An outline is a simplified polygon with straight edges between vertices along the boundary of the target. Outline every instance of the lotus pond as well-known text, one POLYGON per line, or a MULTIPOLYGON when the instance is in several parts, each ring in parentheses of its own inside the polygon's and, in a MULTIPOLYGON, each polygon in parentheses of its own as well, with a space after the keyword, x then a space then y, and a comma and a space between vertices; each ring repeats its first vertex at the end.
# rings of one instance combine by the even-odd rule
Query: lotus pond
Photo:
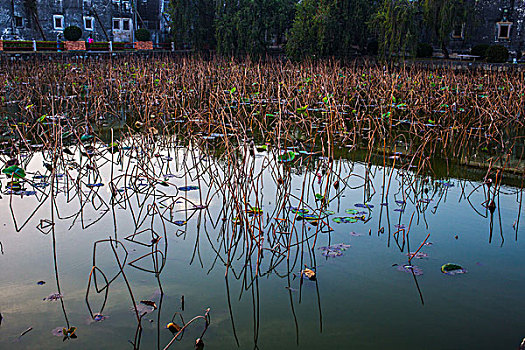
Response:
POLYGON ((165 58, 41 63, 46 69, 15 63, 0 69, 4 80, 2 110, 0 226, 0 349, 139 349, 294 349, 354 348, 359 349, 517 349, 525 336, 523 318, 525 249, 521 243, 523 179, 522 77, 508 73, 483 74, 393 69, 368 65, 348 67, 337 64, 242 63, 165 58), (40 85, 29 83, 31 75, 40 85))

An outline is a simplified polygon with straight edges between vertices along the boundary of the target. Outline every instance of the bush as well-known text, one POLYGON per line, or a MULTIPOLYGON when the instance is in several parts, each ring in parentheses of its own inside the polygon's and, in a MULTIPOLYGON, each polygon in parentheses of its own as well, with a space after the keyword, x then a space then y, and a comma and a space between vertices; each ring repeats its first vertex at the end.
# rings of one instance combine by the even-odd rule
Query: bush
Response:
POLYGON ((507 61, 509 57, 509 52, 507 48, 501 45, 493 45, 488 48, 486 52, 486 57, 488 62, 497 63, 503 63, 507 61))
POLYGON ((480 44, 471 48, 471 55, 480 56, 481 58, 485 58, 486 56, 486 52, 490 45, 486 44, 480 44))
POLYGON ((430 44, 426 43, 418 43, 416 53, 416 57, 421 58, 425 58, 432 57, 433 53, 433 48, 430 44))
POLYGON ((138 29, 135 33, 135 37, 137 41, 149 41, 150 39, 150 31, 144 28, 140 28, 142 29, 138 29))
POLYGON ((82 35, 82 31, 79 27, 75 26, 69 26, 64 29, 64 38, 69 41, 76 41, 80 39, 82 35))

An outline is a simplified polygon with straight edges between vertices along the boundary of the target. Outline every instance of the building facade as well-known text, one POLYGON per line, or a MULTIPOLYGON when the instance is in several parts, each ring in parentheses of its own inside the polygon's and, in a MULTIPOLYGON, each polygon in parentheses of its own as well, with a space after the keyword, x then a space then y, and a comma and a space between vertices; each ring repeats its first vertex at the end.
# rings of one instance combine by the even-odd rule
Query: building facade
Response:
POLYGON ((0 39, 9 40, 56 40, 67 26, 74 25, 82 29, 84 40, 90 36, 96 41, 130 42, 134 40, 134 31, 139 28, 146 28, 150 30, 153 42, 162 42, 168 39, 169 30, 167 19, 164 14, 165 0, 0 0, 0 39))
POLYGON ((474 0, 476 12, 472 14, 471 23, 456 27, 451 35, 450 48, 453 50, 468 50, 473 46, 478 44, 501 45, 505 46, 513 53, 523 52, 525 49, 525 29, 524 25, 525 17, 525 0, 474 0))

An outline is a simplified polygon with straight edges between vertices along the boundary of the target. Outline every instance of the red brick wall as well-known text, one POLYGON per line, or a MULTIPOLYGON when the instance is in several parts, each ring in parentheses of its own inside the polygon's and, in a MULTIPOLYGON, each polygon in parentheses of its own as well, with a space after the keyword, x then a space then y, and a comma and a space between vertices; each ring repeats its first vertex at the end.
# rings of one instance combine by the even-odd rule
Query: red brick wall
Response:
POLYGON ((153 45, 152 41, 148 41, 142 42, 139 41, 134 43, 134 48, 137 50, 151 50, 153 49, 153 45))
POLYGON ((85 43, 85 41, 65 41, 65 49, 66 51, 73 50, 86 50, 85 43))

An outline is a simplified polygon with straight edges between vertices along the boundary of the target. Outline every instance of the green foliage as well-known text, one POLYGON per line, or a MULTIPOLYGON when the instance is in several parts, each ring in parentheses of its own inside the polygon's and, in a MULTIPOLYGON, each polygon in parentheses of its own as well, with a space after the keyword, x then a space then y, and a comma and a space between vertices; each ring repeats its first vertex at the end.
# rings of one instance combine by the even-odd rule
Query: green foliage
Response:
POLYGON ((421 58, 425 58, 432 57, 433 51, 433 46, 427 43, 418 43, 417 49, 416 52, 416 57, 421 58))
POLYGON ((233 55, 243 55, 247 54, 257 56, 265 53, 273 38, 279 39, 287 29, 288 24, 293 16, 293 0, 219 0, 216 12, 215 31, 217 46, 217 50, 220 54, 233 55))
POLYGON ((489 44, 478 44, 480 45, 475 45, 471 50, 471 54, 476 56, 480 56, 480 57, 485 59, 487 50, 490 46, 489 44))
POLYGON ((298 59, 309 56, 326 54, 326 33, 328 17, 330 12, 325 0, 304 0, 298 4, 294 20, 288 40, 286 48, 287 53, 291 58, 298 59))
POLYGON ((377 11, 369 23, 371 29, 375 31, 379 44, 379 53, 384 59, 393 56, 404 57, 415 53, 419 30, 417 23, 418 4, 409 0, 383 0, 377 11))
POLYGON ((507 61, 509 57, 509 52, 507 48, 501 45, 494 45, 489 47, 486 51, 486 58, 488 62, 497 63, 503 63, 507 61))
POLYGON ((77 26, 69 26, 64 29, 64 38, 69 41, 76 41, 80 39, 82 35, 82 30, 77 26))
POLYGON ((151 36, 150 31, 144 28, 142 28, 137 30, 136 29, 135 36, 136 40, 139 41, 149 41, 151 36))
POLYGON ((173 39, 178 49, 192 48, 198 50, 212 49, 215 48, 215 1, 211 0, 171 0, 169 9, 173 39))
POLYGON ((471 8, 469 0, 424 0, 421 5, 422 9, 425 27, 429 29, 430 36, 434 42, 440 45, 446 58, 448 58, 448 51, 446 47, 450 39, 450 36, 455 26, 462 26, 472 17, 473 9, 471 8))
POLYGON ((345 56, 357 51, 365 52, 369 33, 368 28, 365 24, 371 16, 372 10, 372 3, 367 0, 303 0, 297 6, 297 10, 289 37, 287 48, 288 55, 293 58, 300 58, 313 55, 322 56, 334 55, 345 56))

